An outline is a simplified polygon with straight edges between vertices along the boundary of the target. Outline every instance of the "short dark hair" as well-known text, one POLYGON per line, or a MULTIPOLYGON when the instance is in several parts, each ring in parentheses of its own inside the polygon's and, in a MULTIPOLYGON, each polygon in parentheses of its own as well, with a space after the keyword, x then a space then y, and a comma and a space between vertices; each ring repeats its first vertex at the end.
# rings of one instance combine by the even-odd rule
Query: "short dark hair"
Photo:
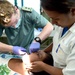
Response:
POLYGON ((53 58, 51 54, 46 52, 45 53, 47 54, 45 60, 44 58, 43 62, 49 65, 52 65, 53 67, 53 58))
POLYGON ((46 10, 55 11, 61 13, 68 13, 69 12, 71 7, 75 7, 75 0, 40 0, 41 2, 41 6, 46 10))
MULTIPOLYGON (((45 60, 44 58, 43 62, 49 65, 53 66, 53 58, 51 54, 49 53, 44 52, 47 54, 45 60)), ((42 72, 33 72, 34 75, 50 75, 50 74, 44 71, 40 71, 42 72)))

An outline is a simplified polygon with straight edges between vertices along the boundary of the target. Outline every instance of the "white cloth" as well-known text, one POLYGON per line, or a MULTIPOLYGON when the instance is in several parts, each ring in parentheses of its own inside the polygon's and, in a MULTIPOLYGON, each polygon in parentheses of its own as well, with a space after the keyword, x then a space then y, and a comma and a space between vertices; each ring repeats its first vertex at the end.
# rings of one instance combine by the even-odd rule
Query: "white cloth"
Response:
POLYGON ((56 34, 54 35, 53 42, 53 48, 52 53, 54 61, 54 66, 59 68, 63 68, 62 73, 63 71, 63 75, 75 75, 75 23, 61 38, 61 36, 63 28, 59 27, 56 29, 56 34))

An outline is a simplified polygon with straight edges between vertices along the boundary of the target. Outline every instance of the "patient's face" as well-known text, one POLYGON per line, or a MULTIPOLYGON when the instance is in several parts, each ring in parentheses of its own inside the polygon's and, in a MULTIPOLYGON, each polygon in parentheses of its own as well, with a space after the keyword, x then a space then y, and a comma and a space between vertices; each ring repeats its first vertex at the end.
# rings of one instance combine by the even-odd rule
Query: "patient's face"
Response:
POLYGON ((28 64, 35 61, 43 61, 46 57, 47 54, 43 51, 41 50, 37 51, 39 52, 32 53, 29 55, 27 54, 22 57, 23 62, 26 64, 28 64))
POLYGON ((47 54, 43 51, 41 50, 37 51, 39 52, 32 53, 29 55, 30 61, 30 62, 39 61, 41 60, 42 61, 45 59, 47 54))

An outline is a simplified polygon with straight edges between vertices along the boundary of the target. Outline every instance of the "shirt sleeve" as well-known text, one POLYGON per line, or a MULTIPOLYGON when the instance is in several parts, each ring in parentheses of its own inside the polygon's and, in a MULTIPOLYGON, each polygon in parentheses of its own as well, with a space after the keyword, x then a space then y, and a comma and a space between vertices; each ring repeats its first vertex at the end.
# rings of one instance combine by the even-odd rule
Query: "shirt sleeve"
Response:
POLYGON ((66 67, 62 70, 63 74, 64 75, 75 75, 75 48, 74 46, 67 58, 66 63, 66 67))
POLYGON ((35 26, 35 28, 41 27, 42 29, 49 21, 41 15, 37 13, 33 8, 32 11, 29 16, 29 17, 35 26))

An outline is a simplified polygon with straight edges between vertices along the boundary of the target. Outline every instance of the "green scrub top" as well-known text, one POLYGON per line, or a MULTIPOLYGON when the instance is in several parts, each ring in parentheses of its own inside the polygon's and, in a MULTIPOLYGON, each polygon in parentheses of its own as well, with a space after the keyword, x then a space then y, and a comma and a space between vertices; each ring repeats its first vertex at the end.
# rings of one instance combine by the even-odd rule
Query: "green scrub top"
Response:
POLYGON ((15 46, 21 46, 27 49, 27 52, 29 52, 28 48, 29 46, 32 42, 34 38, 34 28, 37 28, 42 27, 42 28, 48 23, 48 19, 47 21, 43 16, 39 15, 36 11, 32 9, 31 11, 23 10, 25 9, 20 9, 21 15, 21 21, 20 25, 16 28, 8 27, 9 28, 2 27, 0 24, 0 37, 2 35, 3 31, 3 29, 5 29, 5 33, 7 37, 8 41, 9 44, 15 46))

